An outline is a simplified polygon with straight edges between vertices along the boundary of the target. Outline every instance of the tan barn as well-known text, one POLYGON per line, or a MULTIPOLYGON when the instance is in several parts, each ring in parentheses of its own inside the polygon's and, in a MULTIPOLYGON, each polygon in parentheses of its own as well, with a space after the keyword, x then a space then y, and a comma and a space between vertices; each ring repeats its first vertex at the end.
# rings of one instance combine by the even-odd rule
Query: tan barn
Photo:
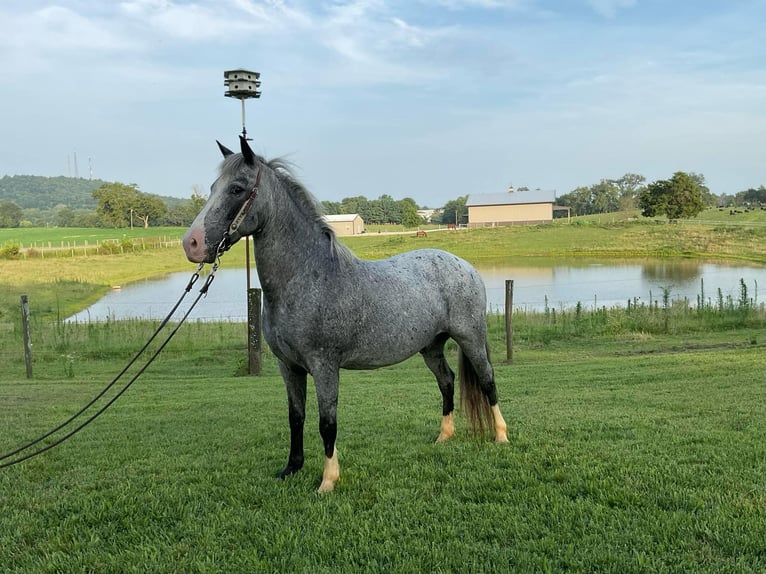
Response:
POLYGON ((325 218, 338 236, 344 236, 357 235, 364 232, 364 223, 362 217, 358 214, 340 214, 336 215, 326 215, 325 218))
POLYGON ((519 191, 489 194, 473 194, 468 197, 466 203, 468 210, 468 227, 486 227, 504 225, 533 224, 551 222, 553 218, 555 191, 549 190, 535 190, 531 191, 519 191))

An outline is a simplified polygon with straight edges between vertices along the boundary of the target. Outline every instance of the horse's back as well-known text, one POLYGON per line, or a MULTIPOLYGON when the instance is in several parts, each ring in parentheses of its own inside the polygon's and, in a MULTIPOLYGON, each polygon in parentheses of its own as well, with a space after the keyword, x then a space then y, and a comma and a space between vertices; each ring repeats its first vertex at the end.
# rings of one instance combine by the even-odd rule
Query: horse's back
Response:
POLYGON ((370 265, 379 265, 389 276, 406 279, 415 290, 427 290, 440 296, 451 305, 462 302, 469 303, 472 307, 477 306, 483 309, 486 304, 486 294, 484 284, 478 272, 465 260, 446 251, 435 249, 420 249, 403 253, 381 261, 365 262, 370 265))

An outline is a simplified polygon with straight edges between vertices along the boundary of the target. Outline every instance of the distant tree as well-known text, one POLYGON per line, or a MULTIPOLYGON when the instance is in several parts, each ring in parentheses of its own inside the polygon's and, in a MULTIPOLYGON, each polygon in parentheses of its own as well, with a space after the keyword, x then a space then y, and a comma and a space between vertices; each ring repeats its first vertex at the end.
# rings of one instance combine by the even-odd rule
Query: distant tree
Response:
POLYGON ((645 186, 646 179, 643 175, 627 173, 620 178, 615 180, 609 180, 617 187, 619 194, 619 210, 628 210, 636 208, 637 200, 638 196, 645 186))
POLYGON ((323 212, 327 215, 335 215, 341 213, 341 202, 326 201, 322 201, 321 204, 322 204, 323 212))
POLYGON ((413 228, 418 226, 422 224, 423 220, 417 212, 417 206, 413 204, 409 203, 404 203, 402 209, 402 225, 408 228, 413 228))
POLYGON ((148 227, 150 220, 160 219, 168 215, 168 208, 164 201, 158 196, 140 192, 136 184, 109 183, 103 185, 93 192, 93 196, 98 201, 97 212, 107 224, 116 227, 125 227, 140 222, 144 227, 148 227))
POLYGON ((591 191, 589 187, 580 186, 567 194, 562 195, 558 197, 556 203, 565 206, 570 207, 573 215, 588 215, 592 213, 591 195, 591 191))
POLYGON ((464 224, 467 218, 467 212, 466 203, 468 196, 466 195, 453 200, 448 201, 444 206, 442 210, 441 224, 464 224))
POLYGON ((103 218, 97 212, 90 212, 77 216, 73 222, 73 227, 92 228, 99 228, 106 227, 107 225, 103 218))
POLYGON ((15 203, 11 201, 2 201, 0 204, 0 228, 15 228, 19 227, 23 213, 22 209, 15 203))
POLYGON ((383 223, 400 224, 402 221, 402 217, 401 210, 398 203, 389 194, 384 194, 378 198, 383 214, 383 223))
POLYGON ((757 189, 751 188, 737 194, 740 198, 740 204, 753 206, 766 204, 766 188, 762 185, 757 189))
POLYGON ((361 215, 366 221, 367 219, 363 214, 366 211, 368 202, 367 198, 363 196, 358 196, 354 197, 345 197, 341 202, 341 213, 346 214, 352 214, 356 213, 361 215))
POLYGON ((689 172, 687 175, 696 183, 700 191, 703 204, 708 207, 716 207, 718 200, 717 196, 712 193, 706 184, 705 178, 703 174, 693 172, 689 172))
POLYGON ((670 180, 659 180, 649 184, 639 197, 639 207, 642 211, 642 215, 646 217, 653 217, 665 215, 670 219, 690 218, 696 216, 704 209, 703 196, 702 190, 689 174, 682 172, 676 172, 670 180))
POLYGON ((386 223, 385 215, 382 204, 379 200, 370 200, 365 203, 363 207, 359 212, 365 221, 374 224, 381 224, 386 223))
POLYGON ((590 187, 591 199, 592 213, 607 213, 614 212, 619 210, 619 190, 617 186, 609 180, 602 180, 598 183, 590 187))
POLYGON ((135 185, 128 185, 120 183, 108 183, 103 185, 93 192, 93 196, 98 202, 96 211, 108 225, 115 227, 125 227, 130 224, 131 210, 137 201, 139 191, 135 185))
POLYGON ((154 221, 167 216, 168 212, 167 206, 162 199, 157 196, 139 193, 131 205, 134 218, 138 218, 143 224, 143 228, 148 228, 150 219, 154 221))
POLYGON ((717 207, 728 207, 736 205, 736 196, 730 194, 722 193, 717 199, 717 207))
POLYGON ((668 197, 670 193, 670 185, 668 180, 659 180, 649 184, 638 198, 638 203, 643 217, 654 217, 665 214, 667 205, 668 197))
POLYGON ((55 222, 57 226, 62 227, 73 227, 74 222, 76 217, 76 213, 71 209, 66 207, 57 210, 55 222))
POLYGON ((600 213, 605 213, 635 208, 638 194, 643 190, 644 176, 628 173, 618 179, 602 179, 599 183, 588 186, 579 186, 569 193, 557 197, 557 204, 571 207, 573 215, 588 215, 600 213))

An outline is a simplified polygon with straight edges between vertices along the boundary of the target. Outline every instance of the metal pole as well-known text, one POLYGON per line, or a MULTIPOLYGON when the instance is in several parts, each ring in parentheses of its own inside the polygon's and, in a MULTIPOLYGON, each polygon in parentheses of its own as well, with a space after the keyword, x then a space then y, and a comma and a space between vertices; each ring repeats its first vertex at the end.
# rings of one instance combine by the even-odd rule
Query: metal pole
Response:
POLYGON ((246 141, 247 139, 246 125, 245 106, 245 98, 240 98, 241 103, 242 117, 242 136, 246 141))
MULTIPOLYGON (((251 288, 250 243, 250 237, 245 235, 246 268, 248 329, 248 371, 250 375, 259 376, 261 369, 261 290, 256 288, 251 288)), ((246 120, 246 113, 245 98, 240 98, 241 103, 242 121, 242 137, 247 141, 246 120)))

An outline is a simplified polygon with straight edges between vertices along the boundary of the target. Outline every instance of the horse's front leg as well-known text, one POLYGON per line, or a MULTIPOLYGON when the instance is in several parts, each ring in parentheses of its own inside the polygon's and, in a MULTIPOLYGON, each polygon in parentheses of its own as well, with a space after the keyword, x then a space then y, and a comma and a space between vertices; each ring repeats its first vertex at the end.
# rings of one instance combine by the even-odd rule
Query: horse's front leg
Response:
POLYGON ((313 373, 317 392, 319 411, 319 430, 323 441, 325 456, 325 461, 322 481, 319 488, 319 492, 324 493, 332 491, 340 475, 337 453, 335 446, 337 434, 337 407, 339 376, 339 370, 335 369, 323 369, 322 373, 313 373))
POLYGON ((282 479, 296 472, 302 468, 304 461, 304 447, 303 442, 307 379, 307 372, 299 367, 289 367, 279 360, 279 366, 287 391, 291 440, 289 457, 287 465, 277 476, 282 479))

